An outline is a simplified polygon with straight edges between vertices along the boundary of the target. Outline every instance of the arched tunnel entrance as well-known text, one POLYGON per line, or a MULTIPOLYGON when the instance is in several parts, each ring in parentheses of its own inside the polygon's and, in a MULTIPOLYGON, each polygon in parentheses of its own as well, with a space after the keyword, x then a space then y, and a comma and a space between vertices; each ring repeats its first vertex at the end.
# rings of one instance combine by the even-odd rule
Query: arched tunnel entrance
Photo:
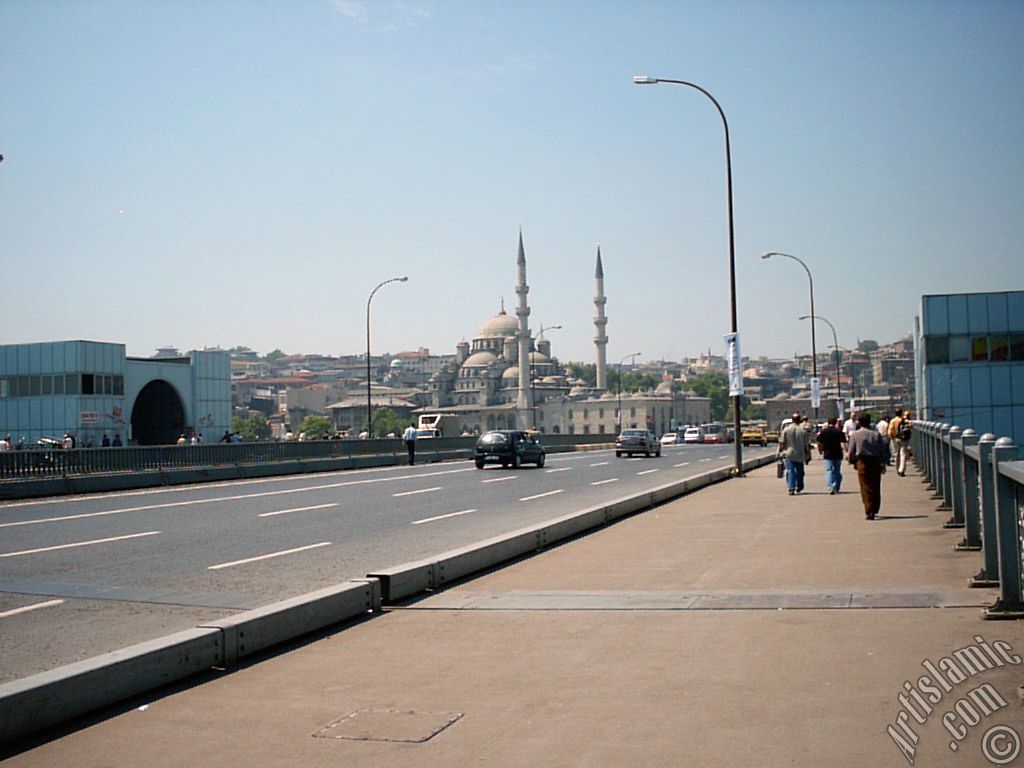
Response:
POLYGON ((131 417, 132 437, 138 445, 160 445, 173 444, 185 430, 185 416, 183 404, 175 389, 166 381, 158 379, 150 382, 139 392, 133 407, 131 417))

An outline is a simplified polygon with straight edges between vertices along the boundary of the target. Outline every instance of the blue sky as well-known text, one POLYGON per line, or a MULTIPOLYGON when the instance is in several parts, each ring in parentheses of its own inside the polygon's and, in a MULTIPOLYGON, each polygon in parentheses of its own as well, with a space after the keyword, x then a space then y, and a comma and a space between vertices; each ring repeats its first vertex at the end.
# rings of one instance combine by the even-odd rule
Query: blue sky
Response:
POLYGON ((911 330, 922 293, 1024 289, 1024 56, 1024 4, 1017 2, 415 2, 324 0, 301 2, 0 2, 0 261, 3 273, 1 343, 80 338, 126 342, 129 354, 149 355, 158 347, 248 346, 261 351, 356 353, 365 347, 365 301, 374 284, 404 274, 410 282, 385 287, 373 301, 375 352, 423 347, 449 354, 504 302, 513 308, 518 229, 526 246, 533 326, 561 324, 549 337, 563 360, 592 360, 594 245, 600 241, 605 267, 610 361, 640 349, 647 360, 722 351, 729 326, 728 246, 722 125, 712 104, 696 90, 674 85, 634 86, 638 74, 695 81, 716 96, 728 116, 732 143, 739 326, 744 354, 781 356, 810 350, 806 276, 794 261, 759 258, 766 249, 793 253, 814 272, 816 309, 834 323, 846 347, 862 337, 890 341, 911 330))

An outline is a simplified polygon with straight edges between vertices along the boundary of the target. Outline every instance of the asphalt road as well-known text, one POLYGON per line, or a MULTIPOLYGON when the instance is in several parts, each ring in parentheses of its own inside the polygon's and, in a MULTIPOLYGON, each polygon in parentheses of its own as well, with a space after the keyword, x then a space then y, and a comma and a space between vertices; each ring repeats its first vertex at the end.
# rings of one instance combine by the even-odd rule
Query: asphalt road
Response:
POLYGON ((0 504, 0 682, 8 681, 353 578, 361 578, 369 571, 425 557, 733 462, 733 446, 669 446, 661 458, 616 458, 611 450, 550 455, 545 468, 477 469, 469 461, 304 475, 0 504))

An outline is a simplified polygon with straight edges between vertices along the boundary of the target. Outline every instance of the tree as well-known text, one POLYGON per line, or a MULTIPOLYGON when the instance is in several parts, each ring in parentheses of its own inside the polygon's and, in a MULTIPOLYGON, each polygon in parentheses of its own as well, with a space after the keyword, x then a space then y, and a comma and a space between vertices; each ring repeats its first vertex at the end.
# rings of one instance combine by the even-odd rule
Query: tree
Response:
POLYGON ((327 417, 316 414, 311 414, 306 416, 298 426, 298 433, 305 433, 306 439, 318 439, 325 435, 333 435, 335 431, 334 425, 327 417))
POLYGON ((411 421, 400 417, 390 408, 386 407, 379 407, 374 411, 373 418, 373 431, 375 436, 385 436, 392 433, 399 437, 411 421))
POLYGON ((712 421, 722 421, 726 416, 730 399, 728 393, 728 377, 724 372, 712 371, 689 379, 686 386, 690 390, 701 396, 709 397, 711 401, 711 415, 712 421))
POLYGON ((865 353, 869 353, 879 349, 879 345, 877 341, 870 339, 865 339, 857 344, 858 351, 865 353))
POLYGON ((265 356, 265 360, 268 362, 273 362, 277 360, 282 357, 287 356, 279 349, 274 349, 265 356))
POLYGON ((237 415, 232 418, 231 427, 232 432, 238 433, 243 439, 248 441, 265 440, 269 439, 272 433, 270 426, 265 417, 257 414, 251 415, 237 415))
POLYGON ((565 366, 572 376, 582 379, 586 382, 588 386, 592 387, 596 386, 596 365, 574 362, 569 362, 565 366))

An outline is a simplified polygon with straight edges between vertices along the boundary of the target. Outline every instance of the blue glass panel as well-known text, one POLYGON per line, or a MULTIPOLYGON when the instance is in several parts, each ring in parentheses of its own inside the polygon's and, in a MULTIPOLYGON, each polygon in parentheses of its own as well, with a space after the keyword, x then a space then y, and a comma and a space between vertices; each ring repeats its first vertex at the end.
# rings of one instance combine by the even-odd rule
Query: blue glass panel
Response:
POLYGON ((1019 403, 1024 404, 1024 363, 1011 363, 1009 367, 1009 373, 1011 382, 1012 402, 1016 404, 1019 403))
POLYGON ((993 365, 991 371, 991 382, 992 400, 994 405, 1011 405, 1013 402, 1009 367, 1005 365, 993 365))
POLYGON ((976 364, 971 367, 971 403, 975 408, 984 407, 988 407, 992 405, 991 383, 991 370, 989 365, 985 364, 976 364))
POLYGON ((948 297, 948 333, 953 334, 966 334, 969 328, 967 298, 963 293, 956 295, 952 295, 948 297))
POLYGON ((989 432, 994 432, 992 418, 992 409, 988 408, 977 408, 972 411, 970 419, 973 423, 973 427, 979 435, 989 432))
POLYGON ((969 332, 979 334, 988 334, 988 294, 971 294, 967 296, 968 308, 968 316, 969 332))
POLYGON ((1024 405, 1020 406, 1016 406, 1012 409, 1013 427, 1013 436, 1015 443, 1019 446, 1024 445, 1024 405))
POLYGON ((1012 436, 1013 430, 1012 408, 1008 407, 997 407, 992 409, 992 427, 991 431, 999 437, 1006 436, 1012 436))
POLYGON ((941 408, 948 408, 950 404, 949 368, 945 366, 932 366, 927 369, 926 376, 928 383, 928 404, 930 409, 941 408))
POLYGON ((949 329, 947 315, 947 296, 927 296, 923 298, 924 310, 924 326, 922 330, 923 335, 949 334, 949 329))
POLYGON ((961 365, 950 367, 950 401, 951 405, 962 408, 971 405, 972 399, 971 371, 968 366, 961 365))
POLYGON ((998 333, 1008 331, 1007 293, 997 293, 988 295, 988 307, 989 327, 990 333, 998 333))
POLYGON ((1024 291, 1015 291, 1007 294, 1008 323, 1010 331, 1024 331, 1024 291))

